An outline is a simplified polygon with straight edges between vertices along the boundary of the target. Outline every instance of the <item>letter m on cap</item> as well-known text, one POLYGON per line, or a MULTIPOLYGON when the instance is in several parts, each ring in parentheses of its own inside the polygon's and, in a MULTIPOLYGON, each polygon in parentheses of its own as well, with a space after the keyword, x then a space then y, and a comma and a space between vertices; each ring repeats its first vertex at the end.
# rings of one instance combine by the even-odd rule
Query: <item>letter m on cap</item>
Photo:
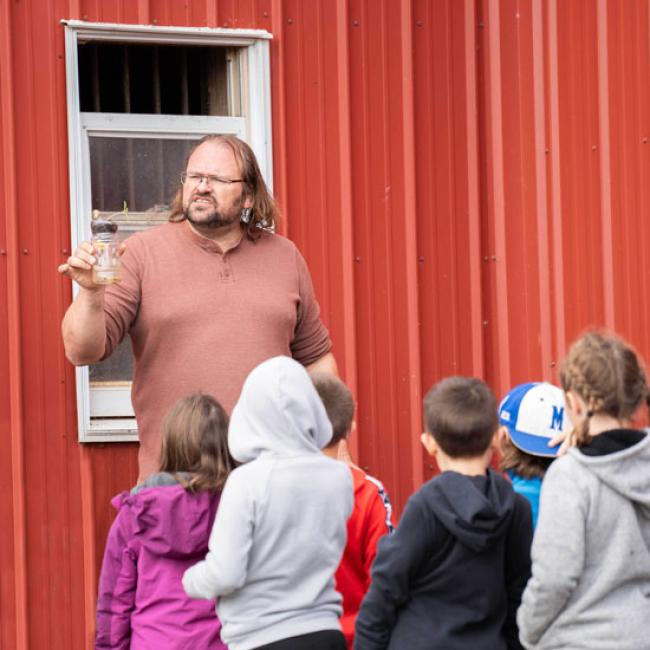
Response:
POLYGON ((564 407, 553 406, 552 420, 550 427, 552 429, 562 430, 564 410, 564 407))

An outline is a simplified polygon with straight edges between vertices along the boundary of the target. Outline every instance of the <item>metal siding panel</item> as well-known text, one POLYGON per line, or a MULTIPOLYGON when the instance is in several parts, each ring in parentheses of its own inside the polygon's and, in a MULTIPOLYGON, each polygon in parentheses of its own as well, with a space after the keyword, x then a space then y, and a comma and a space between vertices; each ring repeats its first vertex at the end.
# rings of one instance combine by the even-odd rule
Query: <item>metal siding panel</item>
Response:
POLYGON ((315 2, 310 4, 285 3, 282 14, 284 40, 283 47, 286 63, 282 77, 283 88, 290 89, 281 99, 286 108, 286 121, 294 127, 287 130, 282 149, 292 153, 287 156, 285 176, 290 178, 284 204, 285 230, 308 258, 323 317, 335 343, 335 352, 341 373, 354 392, 356 388, 356 366, 354 336, 353 281, 349 132, 349 99, 346 81, 348 60, 346 48, 338 46, 348 40, 338 35, 346 32, 347 11, 344 3, 334 12, 327 12, 328 2, 315 2))
MULTIPOLYGON (((480 266, 477 161, 478 155, 475 122, 475 31, 473 3, 421 1, 414 3, 415 35, 414 39, 416 146, 416 169, 421 367, 423 395, 438 379, 455 374, 482 374, 482 333, 480 295, 474 289, 480 285, 480 266)), ((431 477, 436 470, 433 459, 424 458, 425 476, 431 477)))
MULTIPOLYGON (((338 224, 338 237, 336 241, 340 242, 340 264, 331 263, 332 272, 339 275, 339 283, 329 286, 329 292, 340 300, 340 320, 337 331, 333 331, 334 340, 342 342, 343 349, 338 358, 342 365, 342 374, 355 397, 357 393, 358 371, 356 356, 356 321, 354 291, 354 261, 352 187, 350 113, 349 64, 349 12, 347 0, 338 4, 336 13, 335 56, 337 66, 335 75, 329 75, 329 96, 337 99, 336 109, 338 133, 332 132, 332 139, 338 136, 338 156, 330 158, 333 176, 338 172, 339 193, 338 220, 328 218, 329 223, 338 224)), ((354 456, 358 457, 358 438, 355 430, 351 443, 354 456)), ((337 210, 335 206, 328 217, 333 217, 337 210)))
POLYGON ((611 148, 609 128, 609 78, 607 5, 605 0, 599 0, 597 13, 598 67, 598 119, 601 198, 602 250, 604 322, 607 327, 614 328, 615 324, 614 307, 613 262, 613 233, 611 195, 611 148))
POLYGON ((605 319, 602 260, 601 197, 598 121, 599 117, 598 78, 598 42, 596 4, 589 2, 576 2, 561 6, 558 17, 559 95, 559 121, 562 227, 562 236, 564 247, 565 318, 567 339, 572 340, 589 324, 603 324, 605 319))
MULTIPOLYGON (((541 61, 535 61, 532 47, 534 35, 532 4, 509 1, 501 3, 490 2, 486 8, 485 32, 487 85, 491 88, 488 103, 490 121, 486 123, 486 134, 489 177, 492 188, 486 197, 489 217, 486 225, 493 231, 487 238, 484 259, 487 265, 490 290, 486 316, 486 328, 492 344, 493 362, 488 364, 488 377, 498 394, 525 380, 550 378, 550 328, 548 275, 541 275, 547 266, 547 238, 539 239, 547 230, 545 207, 544 114, 541 61), (543 355, 548 359, 546 366, 542 366, 543 355), (494 97, 497 86, 501 88, 494 97)), ((541 24, 535 26, 540 41, 541 24)))
POLYGON ((650 152, 650 117, 647 108, 650 97, 650 75, 647 63, 649 31, 649 3, 636 3, 610 4, 608 15, 608 48, 609 104, 610 118, 608 126, 611 143, 611 159, 612 237, 611 245, 613 253, 612 276, 614 309, 617 329, 633 340, 644 340, 650 324, 648 308, 648 254, 650 207, 648 203, 648 187, 650 152))
POLYGON ((548 194, 550 207, 549 263, 550 267, 549 280, 551 287, 551 297, 554 344, 552 351, 555 361, 551 361, 551 365, 557 366, 557 359, 564 354, 566 337, 564 297, 564 244, 562 235, 561 187, 559 121, 560 123, 558 70, 559 64, 557 19, 557 2, 553 0, 545 4, 546 12, 544 16, 545 30, 544 53, 545 65, 545 80, 547 84, 545 91, 545 98, 548 107, 546 124, 547 149, 548 153, 547 174, 549 179, 548 194))
POLYGON ((17 155, 17 98, 13 90, 19 79, 14 33, 11 28, 16 18, 15 8, 4 3, 1 22, 2 62, 0 70, 0 80, 2 92, 2 127, 4 138, 3 158, 4 176, 4 205, 7 259, 6 278, 7 315, 6 323, 8 346, 8 398, 9 427, 3 432, 6 444, 5 448, 10 449, 10 462, 11 508, 7 514, 11 525, 7 527, 12 539, 5 542, 13 551, 2 571, 13 584, 13 602, 8 605, 8 612, 14 615, 8 626, 15 636, 15 646, 20 650, 26 650, 30 640, 28 622, 27 515, 25 468, 25 441, 23 421, 23 382, 24 372, 21 355, 21 295, 20 291, 18 198, 16 161, 17 155))
POLYGON ((22 444, 21 415, 15 411, 21 400, 20 372, 16 336, 19 329, 19 308, 16 284, 15 252, 9 255, 9 245, 16 241, 16 184, 14 175, 15 153, 14 106, 13 87, 14 77, 13 62, 12 15, 8 2, 0 5, 0 129, 0 204, 5 217, 0 224, 0 367, 3 377, 8 378, 0 387, 0 445, 10 453, 3 453, 0 462, 0 519, 3 523, 0 539, 0 648, 17 648, 26 644, 26 585, 24 535, 24 481, 16 464, 22 461, 22 444))
POLYGON ((515 384, 531 378, 543 378, 539 333, 541 321, 539 265, 543 254, 539 249, 540 241, 538 237, 539 220, 543 221, 546 215, 537 211, 537 194, 545 191, 537 186, 537 143, 535 139, 535 118, 539 108, 535 103, 533 79, 532 16, 530 4, 509 0, 501 4, 502 52, 502 87, 509 90, 503 93, 503 123, 508 125, 503 134, 504 146, 508 145, 515 155, 506 155, 504 163, 505 204, 505 251, 507 268, 515 266, 519 272, 506 274, 508 305, 506 316, 508 320, 508 343, 512 360, 509 373, 510 383, 515 384), (511 51, 517 51, 517 56, 507 56, 511 51))
POLYGON ((30 192, 21 191, 18 241, 21 313, 21 356, 23 380, 22 418, 24 447, 26 526, 29 647, 65 648, 77 645, 83 640, 83 630, 77 623, 74 600, 83 590, 73 549, 80 547, 81 529, 70 521, 70 512, 78 503, 79 486, 75 474, 75 454, 68 456, 69 441, 65 434, 64 368, 59 334, 60 314, 56 300, 60 281, 51 273, 61 261, 61 233, 67 220, 66 181, 67 161, 59 155, 60 141, 55 134, 65 132, 65 108, 57 100, 56 84, 63 78, 39 62, 51 61, 62 67, 63 60, 57 57, 56 41, 63 33, 49 5, 39 12, 27 7, 15 16, 14 28, 21 38, 14 52, 16 69, 33 71, 15 78, 15 98, 21 110, 16 113, 15 128, 21 135, 20 147, 16 151, 16 179, 37 178, 30 192), (40 611, 51 612, 45 620, 34 613, 40 611))
POLYGON ((531 4, 531 27, 532 89, 534 141, 534 172, 536 187, 535 205, 530 208, 536 212, 537 224, 536 232, 539 249, 538 254, 539 326, 540 353, 541 369, 538 376, 546 380, 554 379, 552 371, 555 366, 553 359, 553 345, 552 260, 551 232, 552 228, 549 193, 551 186, 549 180, 548 168, 549 140, 547 126, 550 111, 545 90, 544 47, 544 17, 542 0, 534 0, 531 4))
POLYGON ((352 159, 356 302, 357 314, 357 363, 360 371, 358 395, 359 411, 360 463, 385 482, 398 505, 402 505, 413 486, 411 478, 422 473, 417 437, 420 427, 419 363, 412 358, 417 346, 417 299, 415 245, 415 210, 412 163, 413 149, 410 56, 411 29, 410 10, 389 2, 350 2, 350 64, 352 159))

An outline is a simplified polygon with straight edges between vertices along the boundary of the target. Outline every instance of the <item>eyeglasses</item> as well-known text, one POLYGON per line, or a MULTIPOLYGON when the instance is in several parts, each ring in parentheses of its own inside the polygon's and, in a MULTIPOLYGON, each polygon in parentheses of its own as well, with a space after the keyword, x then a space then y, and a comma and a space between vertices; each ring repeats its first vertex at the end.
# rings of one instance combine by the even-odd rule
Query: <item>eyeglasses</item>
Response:
POLYGON ((205 180, 209 186, 213 188, 221 184, 230 184, 244 182, 244 179, 228 179, 215 175, 194 173, 190 172, 183 172, 180 178, 182 184, 198 185, 205 180))

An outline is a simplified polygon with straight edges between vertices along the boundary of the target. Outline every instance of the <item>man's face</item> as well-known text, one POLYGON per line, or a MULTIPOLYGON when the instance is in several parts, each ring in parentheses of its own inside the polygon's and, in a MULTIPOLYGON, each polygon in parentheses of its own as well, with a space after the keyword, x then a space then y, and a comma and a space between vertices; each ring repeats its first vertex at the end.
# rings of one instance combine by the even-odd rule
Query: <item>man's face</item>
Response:
MULTIPOLYGON (((242 207, 250 207, 252 202, 244 193, 244 183, 210 183, 204 177, 199 183, 188 178, 183 186, 183 212, 188 221, 198 227, 207 228, 219 228, 232 225, 239 222, 242 207)), ((209 175, 231 180, 241 179, 241 171, 234 154, 228 146, 216 142, 208 141, 199 146, 192 154, 188 162, 186 173, 209 175)))

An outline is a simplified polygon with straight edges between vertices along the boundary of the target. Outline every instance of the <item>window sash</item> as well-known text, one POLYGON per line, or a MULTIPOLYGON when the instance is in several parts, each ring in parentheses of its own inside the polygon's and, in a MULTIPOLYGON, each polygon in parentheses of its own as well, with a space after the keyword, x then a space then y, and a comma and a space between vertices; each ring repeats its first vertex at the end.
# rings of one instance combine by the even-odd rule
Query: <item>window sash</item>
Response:
MULTIPOLYGON (((75 21, 63 21, 65 25, 66 54, 72 249, 90 237, 89 222, 92 207, 90 153, 90 137, 184 139, 199 138, 207 133, 231 133, 247 141, 255 152, 267 185, 272 188, 269 41, 272 35, 262 30, 243 30, 116 25, 75 21), (227 46, 245 48, 237 59, 241 68, 242 117, 80 112, 79 107, 78 66, 77 42, 91 40, 126 42, 227 46)), ((130 396, 130 386, 123 382, 91 388, 88 366, 76 368, 78 435, 81 442, 125 441, 138 439, 130 396)), ((73 284, 73 297, 80 289, 73 284)))

